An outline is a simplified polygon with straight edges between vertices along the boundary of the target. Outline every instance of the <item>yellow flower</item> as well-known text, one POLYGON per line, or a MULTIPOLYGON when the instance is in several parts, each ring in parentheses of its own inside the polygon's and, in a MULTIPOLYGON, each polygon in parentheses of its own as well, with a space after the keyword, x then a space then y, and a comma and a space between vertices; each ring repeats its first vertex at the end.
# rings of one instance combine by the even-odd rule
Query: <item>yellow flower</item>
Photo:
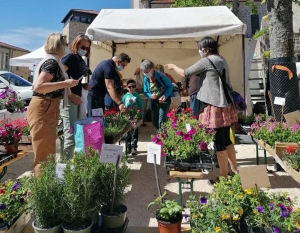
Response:
POLYGON ((238 214, 233 216, 233 220, 236 221, 240 219, 238 218, 240 218, 238 214))
POLYGON ((216 227, 215 230, 215 232, 220 232, 221 230, 221 228, 220 227, 216 227))
POLYGON ((195 215, 197 214, 193 214, 192 217, 194 219, 196 219, 197 216, 195 215))
POLYGON ((294 208, 293 211, 294 212, 298 212, 300 210, 298 208, 294 208))
POLYGON ((239 209, 238 212, 241 217, 243 214, 243 209, 239 209))
POLYGON ((226 220, 230 218, 230 215, 229 214, 225 214, 223 215, 222 216, 222 220, 226 220))
POLYGON ((296 228, 300 229, 300 221, 297 221, 296 224, 296 228))
POLYGON ((284 197, 288 197, 288 193, 285 192, 283 195, 284 197))
POLYGON ((201 212, 200 215, 201 218, 204 216, 201 212))
POLYGON ((1 219, 4 219, 5 217, 4 213, 1 213, 0 216, 1 219))
POLYGON ((243 193, 240 193, 239 196, 241 200, 244 196, 243 193))
POLYGON ((245 192, 250 195, 252 194, 252 190, 250 189, 245 189, 245 192))
POLYGON ((23 191, 22 194, 25 195, 26 193, 26 191, 23 191))
POLYGON ((258 213, 258 212, 255 208, 255 210, 253 210, 253 212, 256 216, 258 213))
POLYGON ((228 193, 229 195, 233 195, 233 191, 231 190, 229 190, 228 193))
POLYGON ((10 195, 15 195, 15 191, 12 191, 10 195))

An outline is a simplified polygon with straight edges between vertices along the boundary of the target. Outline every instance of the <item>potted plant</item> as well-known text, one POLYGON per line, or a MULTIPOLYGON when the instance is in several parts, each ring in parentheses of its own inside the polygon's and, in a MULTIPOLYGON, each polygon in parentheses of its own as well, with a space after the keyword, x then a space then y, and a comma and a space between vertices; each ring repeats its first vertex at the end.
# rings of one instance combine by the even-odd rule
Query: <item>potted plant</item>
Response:
POLYGON ((125 161, 123 161, 118 167, 116 177, 116 188, 114 191, 114 181, 115 171, 116 165, 110 164, 101 163, 99 167, 99 174, 98 178, 99 186, 98 192, 99 198, 102 204, 101 213, 103 228, 117 228, 123 226, 125 222, 126 218, 127 207, 125 204, 126 193, 125 191, 126 187, 130 184, 130 170, 125 161))
POLYGON ((12 122, 14 123, 12 124, 16 125, 20 126, 20 127, 22 130, 22 136, 19 143, 30 144, 31 144, 31 142, 30 129, 27 119, 27 118, 22 119, 18 118, 12 122))
POLYGON ((136 129, 138 127, 139 127, 140 122, 143 118, 143 111, 138 107, 136 107, 136 111, 133 107, 134 106, 128 106, 130 107, 126 108, 125 115, 128 119, 130 123, 131 127, 131 128, 136 129))
POLYGON ((62 199, 61 212, 62 221, 62 226, 65 233, 77 231, 81 233, 86 232, 90 232, 92 225, 91 215, 100 209, 100 201, 97 195, 102 188, 99 184, 99 156, 87 156, 83 153, 75 153, 74 159, 67 161, 66 168, 64 171, 62 199))
POLYGON ((2 121, 2 124, 0 126, 0 141, 4 146, 8 154, 14 154, 18 153, 18 144, 22 136, 22 130, 21 126, 18 125, 13 122, 3 123, 2 121))
POLYGON ((295 146, 288 146, 286 149, 286 151, 284 153, 285 156, 283 160, 286 161, 287 164, 295 170, 299 172, 300 172, 300 148, 298 148, 295 146))
POLYGON ((39 178, 33 176, 30 178, 30 182, 29 186, 30 190, 30 194, 28 197, 28 201, 30 205, 31 210, 33 210, 35 215, 35 219, 32 223, 32 227, 36 233, 59 233, 61 230, 61 217, 60 217, 62 193, 63 187, 61 181, 55 177, 56 169, 56 164, 54 156, 49 156, 48 162, 41 165, 42 172, 39 178))
POLYGON ((158 222, 158 228, 160 233, 180 233, 181 231, 181 222, 183 217, 182 212, 183 210, 181 206, 174 200, 163 200, 166 195, 166 191, 165 191, 162 196, 160 196, 150 203, 149 204, 147 208, 148 210, 152 207, 150 206, 156 205, 157 207, 156 214, 156 218, 158 222))
POLYGON ((16 181, 10 179, 6 181, 1 185, 0 190, 0 228, 6 227, 9 228, 19 216, 25 212, 28 208, 27 198, 28 186, 27 187, 28 179, 25 177, 16 181))
POLYGON ((166 167, 180 167, 191 166, 192 163, 194 167, 195 166, 213 166, 213 162, 209 153, 207 149, 207 145, 213 141, 216 132, 212 129, 207 129, 205 125, 199 124, 198 120, 192 115, 192 110, 188 108, 187 109, 181 110, 172 109, 167 115, 169 119, 164 123, 158 133, 153 137, 152 141, 162 146, 162 156, 166 157, 166 167))

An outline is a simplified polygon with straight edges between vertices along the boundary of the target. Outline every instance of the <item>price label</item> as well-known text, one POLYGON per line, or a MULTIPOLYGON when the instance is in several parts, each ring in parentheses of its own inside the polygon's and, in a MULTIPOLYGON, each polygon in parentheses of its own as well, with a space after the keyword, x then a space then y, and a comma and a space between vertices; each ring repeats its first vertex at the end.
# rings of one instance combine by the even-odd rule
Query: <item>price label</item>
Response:
POLYGON ((188 133, 191 129, 191 128, 190 124, 186 124, 186 129, 188 133))
POLYGON ((277 97, 275 97, 274 102, 274 104, 284 106, 285 104, 285 98, 277 97))
POLYGON ((99 109, 92 109, 92 116, 103 116, 103 109, 101 108, 97 108, 99 109))
POLYGON ((122 156, 123 148, 123 146, 108 144, 103 144, 101 149, 100 160, 101 163, 111 163, 115 164, 117 163, 118 155, 119 157, 119 164, 120 164, 122 156))
POLYGON ((148 163, 153 163, 154 165, 154 162, 155 164, 154 155, 156 159, 156 164, 160 165, 161 161, 161 146, 157 144, 153 143, 148 143, 147 160, 148 163))
MULTIPOLYGON (((58 163, 57 162, 56 169, 56 177, 60 179, 64 179, 64 172, 66 168, 66 164, 58 163)), ((74 169, 74 165, 71 165, 70 169, 71 168, 72 171, 74 169)))

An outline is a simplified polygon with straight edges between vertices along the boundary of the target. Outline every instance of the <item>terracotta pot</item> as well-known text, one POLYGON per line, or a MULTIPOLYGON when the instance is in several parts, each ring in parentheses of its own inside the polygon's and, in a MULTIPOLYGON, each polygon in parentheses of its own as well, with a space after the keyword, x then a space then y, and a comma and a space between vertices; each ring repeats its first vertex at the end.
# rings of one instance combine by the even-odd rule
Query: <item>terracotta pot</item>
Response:
POLYGON ((14 144, 10 144, 8 145, 4 145, 5 151, 6 149, 7 154, 14 154, 18 153, 18 144, 16 147, 14 144))
POLYGON ((158 225, 159 233, 181 233, 181 221, 179 221, 175 223, 170 223, 159 221, 158 220, 158 225))

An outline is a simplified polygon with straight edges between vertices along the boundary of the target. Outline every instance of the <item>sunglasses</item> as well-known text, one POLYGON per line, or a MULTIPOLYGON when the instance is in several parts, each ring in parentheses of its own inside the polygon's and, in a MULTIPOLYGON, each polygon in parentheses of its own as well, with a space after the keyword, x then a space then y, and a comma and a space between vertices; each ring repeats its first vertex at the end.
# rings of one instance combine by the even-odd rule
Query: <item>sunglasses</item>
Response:
POLYGON ((136 88, 136 86, 129 86, 127 87, 131 89, 132 88, 136 88))
POLYGON ((81 49, 87 51, 89 51, 90 48, 89 47, 81 46, 81 49))

